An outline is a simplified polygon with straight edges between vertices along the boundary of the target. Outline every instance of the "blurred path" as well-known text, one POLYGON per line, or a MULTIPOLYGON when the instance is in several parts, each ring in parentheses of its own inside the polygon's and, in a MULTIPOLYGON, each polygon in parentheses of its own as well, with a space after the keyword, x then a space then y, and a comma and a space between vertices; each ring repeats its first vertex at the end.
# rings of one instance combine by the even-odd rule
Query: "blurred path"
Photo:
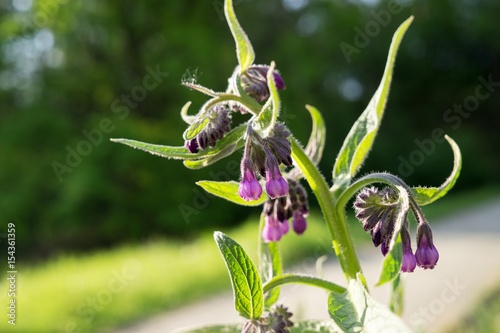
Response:
MULTIPOLYGON (((417 267, 414 273, 406 274, 405 305, 404 319, 413 329, 428 332, 438 332, 459 318, 488 292, 488 290, 500 284, 500 197, 467 211, 452 214, 435 224, 431 221, 431 225, 437 225, 433 228, 435 244, 440 253, 440 260, 434 270, 425 271, 417 267)), ((241 322, 241 320, 233 309, 233 301, 231 293, 225 293, 149 319, 132 326, 121 329, 113 333, 151 333, 170 332, 177 328, 198 325, 241 322)), ((289 285, 282 288, 280 302, 289 306, 294 315, 291 319, 329 318, 326 308, 326 292, 310 287, 298 285, 289 285)), ((373 286, 378 276, 382 259, 379 249, 371 248, 358 249, 362 266, 374 298, 387 305, 389 289, 385 286, 379 287, 373 286)), ((344 281, 340 266, 333 260, 328 260, 323 267, 323 276, 338 281, 344 281)), ((305 272, 316 275, 312 259, 309 264, 305 263, 287 270, 289 272, 305 272)))

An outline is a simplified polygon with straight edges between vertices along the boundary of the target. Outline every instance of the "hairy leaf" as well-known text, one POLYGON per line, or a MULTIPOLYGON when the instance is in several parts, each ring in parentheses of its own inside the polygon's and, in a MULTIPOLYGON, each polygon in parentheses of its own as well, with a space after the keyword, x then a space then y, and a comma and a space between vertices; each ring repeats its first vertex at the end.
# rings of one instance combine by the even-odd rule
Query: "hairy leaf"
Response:
POLYGON ((242 147, 244 143, 240 142, 243 137, 246 128, 246 124, 241 124, 225 135, 225 137, 220 140, 215 147, 211 147, 200 151, 197 153, 192 153, 186 148, 182 146, 176 146, 178 147, 146 143, 139 141, 120 138, 116 138, 110 139, 112 142, 121 143, 137 149, 139 149, 161 157, 187 160, 184 162, 190 162, 193 166, 193 168, 206 166, 228 155, 238 148, 242 147))
POLYGON ((226 235, 220 232, 214 232, 214 238, 224 259, 227 268, 230 276, 234 296, 235 308, 240 315, 248 319, 258 319, 262 315, 263 309, 263 294, 262 283, 256 267, 242 247, 236 242, 226 235))
POLYGON ((341 329, 345 333, 371 332, 393 332, 404 333, 412 331, 405 325, 401 319, 394 314, 387 308, 373 299, 364 287, 361 281, 352 279, 349 283, 348 289, 345 293, 339 294, 333 292, 329 294, 328 303, 328 308, 330 316, 341 329))
POLYGON ((379 128, 387 100, 396 56, 401 41, 405 33, 414 18, 411 17, 403 22, 394 34, 388 55, 385 70, 380 84, 365 110, 354 124, 345 140, 334 165, 333 172, 333 185, 332 189, 337 197, 348 186, 366 158, 373 144, 373 142, 379 128))
POLYGON ((415 199, 418 204, 422 206, 429 204, 437 200, 442 197, 453 187, 457 180, 461 171, 462 159, 461 153, 459 148, 455 141, 446 135, 444 136, 450 145, 453 151, 454 158, 454 162, 453 169, 450 175, 443 184, 439 187, 413 187, 412 190, 415 199))
POLYGON ((242 73, 246 71, 252 64, 254 60, 255 56, 253 48, 249 39, 239 23, 236 17, 233 6, 233 0, 225 0, 224 9, 225 16, 234 39, 236 44, 236 48, 238 61, 242 73))

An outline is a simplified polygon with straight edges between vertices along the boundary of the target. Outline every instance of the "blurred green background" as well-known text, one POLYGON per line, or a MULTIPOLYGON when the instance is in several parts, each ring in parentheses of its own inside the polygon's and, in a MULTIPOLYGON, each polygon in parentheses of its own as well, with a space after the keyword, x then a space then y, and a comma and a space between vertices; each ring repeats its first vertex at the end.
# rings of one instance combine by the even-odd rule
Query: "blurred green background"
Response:
MULTIPOLYGON (((238 225, 260 209, 245 209, 205 195, 194 183, 201 179, 219 180, 238 179, 239 152, 205 170, 189 171, 178 161, 170 161, 110 142, 110 138, 122 137, 160 144, 181 145, 185 125, 179 117, 180 108, 189 100, 194 112, 207 98, 180 85, 182 80, 193 80, 215 90, 224 90, 236 63, 233 40, 222 14, 223 0, 189 1, 2 0, 0 5, 0 225, 16 223, 17 256, 26 262, 38 263, 64 253, 84 253, 166 237, 187 240, 193 239, 203 232, 238 225)), ((464 158, 462 175, 453 191, 457 193, 499 183, 498 129, 500 124, 500 41, 498 37, 500 2, 493 0, 432 1, 332 0, 234 0, 235 10, 255 49, 257 64, 275 60, 288 88, 282 92, 283 117, 296 137, 304 143, 308 138, 310 119, 303 105, 312 104, 322 111, 328 126, 328 139, 321 169, 327 178, 344 138, 378 86, 392 35, 399 24, 413 14, 415 19, 404 39, 398 55, 386 114, 373 150, 362 171, 383 170, 399 174, 411 185, 439 185, 452 169, 452 151, 440 138, 445 132, 460 144, 464 158)))
MULTIPOLYGON (((218 199, 207 199, 193 182, 200 179, 238 179, 238 153, 206 170, 189 171, 179 161, 169 161, 110 142, 109 138, 122 137, 160 144, 183 145, 181 135, 185 126, 178 114, 185 101, 193 101, 192 112, 206 100, 205 96, 180 86, 181 80, 196 78, 199 83, 217 90, 223 90, 236 63, 233 40, 222 15, 222 1, 180 1, 158 2, 112 1, 13 0, 2 2, 0 70, 0 189, 0 221, 17 223, 18 255, 39 259, 66 250, 76 251, 100 248, 162 236, 189 238, 202 231, 240 223, 246 215, 258 212, 231 205, 218 199)), ((321 168, 327 177, 344 137, 373 94, 381 77, 390 40, 397 26, 410 15, 416 16, 398 55, 392 88, 383 125, 364 170, 385 170, 400 174, 410 185, 439 185, 451 170, 451 152, 446 143, 431 141, 435 129, 441 129, 455 139, 462 148, 464 158, 463 173, 454 191, 461 191, 499 181, 498 129, 500 125, 498 83, 491 92, 483 88, 478 93, 488 96, 481 100, 474 97, 482 78, 500 81, 500 44, 497 15, 500 5, 499 1, 370 1, 366 2, 287 0, 279 1, 233 1, 240 20, 253 42, 259 64, 275 60, 288 87, 282 94, 285 120, 299 140, 306 141, 310 127, 309 115, 303 106, 308 102, 322 111, 328 125, 328 140, 321 168), (462 114, 453 112, 454 104, 464 105, 462 114)))

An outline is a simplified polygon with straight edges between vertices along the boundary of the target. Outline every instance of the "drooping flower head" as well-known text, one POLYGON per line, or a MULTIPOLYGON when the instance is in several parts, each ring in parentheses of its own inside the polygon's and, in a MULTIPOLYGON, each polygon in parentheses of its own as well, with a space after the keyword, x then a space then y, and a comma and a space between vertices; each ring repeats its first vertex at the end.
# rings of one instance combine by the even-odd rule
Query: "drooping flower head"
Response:
POLYGON ((395 232, 400 232, 403 252, 401 268, 401 272, 413 272, 417 265, 425 269, 434 267, 439 257, 438 253, 432 242, 432 233, 430 227, 421 213, 419 207, 415 207, 415 202, 410 202, 413 212, 419 212, 416 216, 418 224, 417 237, 417 252, 413 253, 411 245, 411 237, 409 233, 409 222, 406 217, 400 230, 395 230, 396 222, 401 203, 396 191, 390 187, 386 187, 381 190, 375 187, 366 187, 359 192, 354 203, 354 207, 357 217, 361 222, 365 231, 369 231, 372 238, 373 243, 376 247, 381 246, 381 251, 384 256, 388 253, 391 243, 395 236, 395 232))
POLYGON ((292 164, 291 153, 291 146, 288 137, 290 133, 282 123, 276 123, 275 127, 267 137, 263 138, 257 133, 252 130, 251 126, 248 127, 244 154, 242 162, 242 181, 240 184, 240 196, 246 200, 255 200, 259 198, 255 195, 250 193, 252 191, 259 191, 255 182, 258 175, 266 179, 265 189, 270 198, 279 198, 287 195, 289 188, 287 181, 284 178, 280 169, 280 165, 290 166, 292 164))
POLYGON ((306 230, 307 226, 306 218, 308 214, 308 206, 306 193, 304 188, 297 181, 288 179, 289 189, 286 196, 274 199, 267 200, 264 204, 265 225, 262 234, 263 239, 267 242, 278 241, 289 231, 289 219, 292 218, 292 226, 295 233, 300 235, 306 230))
POLYGON ((204 117, 209 120, 204 129, 194 138, 185 142, 185 146, 191 153, 195 153, 208 147, 212 147, 216 145, 217 141, 221 139, 225 134, 231 130, 231 115, 228 106, 223 104, 218 104, 207 111, 204 117))

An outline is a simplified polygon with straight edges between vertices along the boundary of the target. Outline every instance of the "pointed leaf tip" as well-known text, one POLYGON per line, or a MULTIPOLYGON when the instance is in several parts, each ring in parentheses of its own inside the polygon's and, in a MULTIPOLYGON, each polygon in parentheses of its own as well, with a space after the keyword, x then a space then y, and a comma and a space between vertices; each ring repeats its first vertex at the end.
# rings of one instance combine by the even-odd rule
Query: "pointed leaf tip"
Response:
POLYGON ((344 142, 335 162, 333 170, 333 177, 334 183, 332 189, 337 197, 344 191, 344 189, 348 187, 352 179, 356 174, 367 157, 370 151, 381 122, 388 97, 396 55, 403 37, 413 19, 412 16, 399 26, 394 35, 390 46, 382 79, 375 93, 366 108, 354 124, 344 142))

